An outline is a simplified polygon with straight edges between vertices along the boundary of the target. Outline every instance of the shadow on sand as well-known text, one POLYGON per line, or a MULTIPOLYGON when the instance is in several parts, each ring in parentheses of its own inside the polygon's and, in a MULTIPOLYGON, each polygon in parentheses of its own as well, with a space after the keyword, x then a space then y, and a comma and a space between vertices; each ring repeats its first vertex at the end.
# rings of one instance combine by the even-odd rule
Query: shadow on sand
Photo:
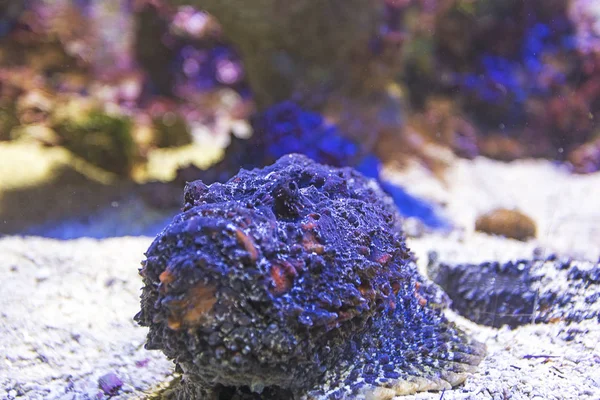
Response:
POLYGON ((67 166, 60 166, 53 175, 52 179, 36 185, 14 189, 3 190, 0 196, 0 234, 10 234, 33 235, 61 239, 71 239, 81 237, 103 238, 121 236, 154 236, 166 225, 177 210, 170 209, 160 210, 149 207, 142 200, 140 186, 130 182, 123 181, 110 184, 104 184, 91 180, 84 175, 67 166))

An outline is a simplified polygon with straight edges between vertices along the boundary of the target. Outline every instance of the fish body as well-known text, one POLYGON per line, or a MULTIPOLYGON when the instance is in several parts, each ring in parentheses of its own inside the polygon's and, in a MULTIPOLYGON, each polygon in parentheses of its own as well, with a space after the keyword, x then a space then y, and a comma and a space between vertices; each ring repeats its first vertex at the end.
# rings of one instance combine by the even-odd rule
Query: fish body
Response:
POLYGON ((483 346, 473 341, 443 316, 444 293, 420 275, 401 230, 401 219, 391 198, 384 194, 376 182, 349 168, 328 167, 299 155, 285 155, 268 168, 241 171, 227 182, 207 186, 199 180, 186 185, 184 209, 149 247, 141 272, 144 282, 140 312, 135 319, 142 325, 150 327, 146 348, 161 350, 184 371, 183 397, 214 398, 283 398, 331 399, 354 398, 382 399, 414 392, 449 388, 460 383, 483 357, 483 346))

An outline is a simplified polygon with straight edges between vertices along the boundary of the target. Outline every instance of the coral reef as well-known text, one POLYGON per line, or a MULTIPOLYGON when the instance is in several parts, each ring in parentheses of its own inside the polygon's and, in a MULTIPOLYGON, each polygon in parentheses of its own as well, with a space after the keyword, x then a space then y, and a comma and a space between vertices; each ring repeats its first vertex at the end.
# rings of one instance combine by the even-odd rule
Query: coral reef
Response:
POLYGON ((225 35, 241 54, 249 81, 257 101, 263 109, 270 105, 289 99, 309 97, 312 104, 325 100, 324 94, 331 93, 331 87, 349 85, 363 85, 359 80, 350 79, 349 75, 359 73, 366 76, 367 71, 359 71, 358 66, 362 67, 369 62, 364 56, 369 50, 369 43, 377 30, 377 22, 380 18, 381 4, 350 0, 342 8, 331 4, 316 8, 311 2, 297 1, 293 7, 283 7, 277 0, 244 2, 234 1, 203 1, 171 0, 170 4, 180 5, 185 4, 195 6, 207 11, 219 21, 225 35), (308 19, 311 23, 305 24, 308 19))
POLYGON ((184 116, 179 111, 176 103, 165 99, 155 99, 147 108, 147 113, 151 119, 152 129, 154 134, 151 143, 157 147, 177 147, 187 145, 193 142, 189 126, 184 116))
POLYGON ((323 166, 299 155, 287 155, 265 169, 244 170, 224 184, 216 183, 208 186, 199 180, 186 185, 184 211, 158 236, 148 250, 140 272, 144 281, 140 312, 134 317, 141 325, 150 327, 146 348, 163 350, 185 372, 178 398, 200 397, 215 400, 219 395, 256 396, 263 398, 291 398, 298 395, 327 399, 356 398, 389 399, 395 395, 448 388, 461 383, 482 357, 485 351, 445 318, 441 309, 446 300, 442 292, 418 274, 400 227, 400 218, 392 202, 373 182, 351 169, 323 166))
POLYGON ((365 148, 347 138, 336 125, 329 122, 319 113, 306 110, 291 101, 287 101, 272 106, 263 112, 256 113, 250 120, 254 135, 248 139, 240 139, 234 136, 222 160, 205 170, 192 166, 179 169, 176 178, 168 185, 159 188, 155 183, 151 183, 146 198, 149 203, 158 207, 178 207, 181 203, 180 190, 186 183, 198 179, 207 184, 227 181, 241 168, 249 169, 269 165, 285 154, 294 153, 302 154, 318 162, 338 167, 345 166, 353 166, 366 176, 376 179, 386 193, 392 197, 402 215, 418 217, 430 227, 440 228, 448 226, 447 222, 432 205, 410 195, 400 187, 384 180, 380 177, 381 161, 372 154, 366 152, 365 148))
POLYGON ((525 157, 528 153, 528 149, 525 148, 517 138, 510 137, 501 133, 493 133, 479 138, 479 150, 480 154, 489 158, 507 162, 510 161, 525 157))
POLYGON ((455 105, 457 115, 467 119, 478 130, 479 153, 500 159, 509 160, 525 156, 546 157, 564 160, 579 146, 593 138, 597 124, 594 117, 599 111, 600 86, 598 82, 597 64, 599 49, 597 37, 599 14, 593 1, 580 0, 574 1, 561 0, 524 2, 515 0, 501 2, 448 0, 436 2, 424 2, 418 6, 413 3, 404 4, 406 36, 405 66, 402 73, 408 90, 411 104, 418 110, 424 107, 431 98, 445 97, 455 105))
MULTIPOLYGON (((180 192, 187 182, 201 180, 206 184, 217 182, 224 183, 237 173, 240 168, 250 169, 263 167, 273 163, 280 157, 289 153, 297 153, 305 155, 316 161, 338 167, 358 164, 364 155, 360 156, 358 146, 343 136, 335 125, 326 122, 320 114, 303 109, 291 101, 287 101, 274 105, 263 112, 254 114, 251 120, 251 126, 254 133, 249 139, 241 139, 234 136, 226 150, 224 158, 205 171, 192 165, 179 169, 176 177, 170 186, 162 191, 176 191, 176 196, 165 196, 157 191, 156 196, 151 195, 147 198, 153 204, 161 205, 180 206, 180 192), (163 197, 174 201, 165 203, 159 200, 163 197)), ((377 171, 371 177, 377 177, 377 171)))
POLYGON ((486 233, 495 235, 499 235, 518 240, 524 241, 530 238, 535 238, 536 234, 536 224, 530 217, 519 211, 500 208, 493 210, 478 217, 475 223, 475 230, 486 233))
POLYGON ((297 1, 293 7, 284 7, 278 0, 241 2, 233 1, 216 1, 170 0, 168 4, 197 6, 211 14, 219 23, 227 40, 237 51, 243 63, 245 76, 259 110, 264 111, 276 104, 290 100, 307 109, 318 112, 339 126, 346 137, 370 150, 381 132, 387 130, 397 131, 402 124, 401 101, 392 88, 399 67, 401 40, 393 39, 398 35, 392 30, 379 31, 386 18, 383 2, 346 1, 342 8, 332 3, 317 7, 309 1, 297 1))
MULTIPOLYGON (((243 70, 233 51, 225 47, 220 39, 219 28, 205 13, 187 8, 177 9, 169 7, 159 1, 144 0, 131 3, 121 0, 105 2, 52 2, 33 0, 18 7, 8 7, 6 29, 0 36, 0 140, 9 140, 25 137, 50 145, 64 145, 100 168, 136 179, 142 177, 147 155, 156 148, 187 145, 206 131, 216 137, 228 135, 233 125, 246 118, 252 107, 240 106, 244 101, 241 94, 245 89, 243 70), (97 132, 87 140, 88 128, 99 123, 96 113, 127 121, 131 145, 113 149, 114 157, 108 155, 105 144, 113 139, 102 138, 101 149, 95 149, 97 132), (88 122, 87 104, 94 104, 97 111, 88 122), (131 160, 114 162, 113 158, 122 159, 125 154, 136 154, 131 160), (99 160, 98 153, 103 153, 104 160, 99 160)), ((118 146, 125 143, 119 139, 112 143, 118 146)), ((123 136, 104 132, 110 137, 123 136)))
MULTIPOLYGON (((36 0, 5 6, 5 16, 0 21, 0 140, 31 139, 49 146, 64 146, 96 166, 139 182, 172 179, 172 175, 150 176, 151 164, 162 148, 210 142, 230 143, 222 162, 205 171, 183 164, 178 177, 162 190, 155 181, 149 191, 151 205, 179 207, 180 191, 187 181, 224 182, 240 168, 263 167, 285 153, 298 152, 330 165, 363 167, 375 155, 387 166, 415 165, 415 159, 443 180, 446 169, 458 157, 472 158, 481 155, 507 161, 522 157, 543 156, 568 161, 577 173, 595 172, 600 164, 596 116, 599 105, 598 10, 590 0, 563 0, 520 2, 383 0, 353 5, 317 7, 302 1, 294 7, 283 7, 275 0, 254 3, 171 0, 53 2, 36 0), (80 120, 90 114, 74 112, 66 119, 57 116, 66 108, 74 108, 72 98, 99 105, 89 121, 80 120), (116 121, 127 122, 127 135, 114 134, 117 130, 116 121), (115 117, 110 126, 102 125, 97 115, 115 117), (247 140, 250 125, 255 134, 247 140)), ((416 210, 429 226, 444 226, 431 206, 408 199, 405 191, 379 179, 379 161, 369 172, 396 201, 403 215, 416 210)))
POLYGON ((197 7, 176 5, 195 1, 140 0, 130 4, 122 0, 106 2, 48 2, 36 0, 7 8, 0 43, 0 141, 28 135, 48 145, 65 144, 47 121, 60 97, 81 96, 100 102, 107 112, 130 117, 138 164, 156 147, 185 145, 207 134, 224 138, 254 111, 254 99, 261 113, 255 116, 253 145, 235 143, 229 149, 246 148, 255 156, 249 163, 237 164, 241 156, 234 154, 211 173, 221 180, 234 174, 239 166, 263 166, 286 152, 298 151, 333 165, 356 165, 364 155, 373 152, 385 162, 402 166, 415 157, 440 177, 451 160, 448 153, 468 158, 483 155, 506 161, 531 155, 569 160, 575 172, 585 173, 598 169, 595 142, 597 137, 598 85, 597 8, 589 1, 486 2, 388 0, 342 7, 315 7, 303 2, 290 9, 278 6, 276 1, 241 4, 205 1, 197 7), (271 129, 282 123, 267 120, 298 111, 282 111, 281 102, 293 101, 317 122, 299 130, 271 129), (346 150, 323 151, 327 140, 339 135, 350 142, 346 150), (314 143, 320 154, 310 155, 314 143), (298 140, 311 141, 304 149, 298 140))
POLYGON ((79 119, 70 119, 57 121, 53 129, 63 138, 65 147, 89 162, 108 171, 127 176, 132 168, 136 150, 131 133, 131 121, 125 116, 111 115, 96 109, 90 109, 79 119))
MULTIPOLYGON (((305 110, 292 101, 286 101, 272 106, 263 112, 255 114, 251 120, 253 135, 249 140, 234 139, 224 160, 213 168, 228 179, 235 174, 240 167, 246 168, 261 167, 272 163, 283 155, 291 153, 298 153, 303 154, 316 161, 338 167, 356 165, 366 154, 360 152, 359 146, 345 137, 336 125, 329 123, 318 113, 305 110)), ((197 177, 209 185, 214 181, 203 176, 197 177)))
POLYGON ((513 327, 530 323, 550 323, 559 321, 578 322, 587 319, 597 319, 600 323, 600 264, 587 261, 578 261, 551 256, 546 259, 515 260, 502 264, 495 262, 486 262, 478 265, 472 264, 451 265, 438 261, 436 254, 431 254, 429 262, 428 271, 433 280, 444 289, 452 301, 452 307, 462 315, 477 323, 495 327, 506 325, 513 327))
MULTIPOLYGON (((130 4, 122 0, 106 2, 49 2, 34 0, 25 4, 6 5, 6 17, 0 22, 0 63, 5 67, 0 82, 9 86, 27 65, 30 78, 52 98, 60 93, 89 96, 133 117, 134 132, 139 124, 152 130, 158 143, 136 143, 146 155, 147 149, 188 142, 184 136, 171 140, 165 137, 166 127, 160 121, 176 121, 176 133, 190 132, 192 141, 200 131, 209 131, 216 136, 229 134, 234 122, 247 118, 254 107, 240 104, 256 101, 261 112, 289 99, 338 126, 341 134, 360 147, 359 153, 373 151, 385 162, 419 158, 439 176, 449 161, 436 155, 443 146, 461 157, 471 158, 479 154, 506 161, 532 155, 571 161, 576 172, 586 173, 598 169, 593 144, 597 134, 595 118, 600 104, 598 22, 600 13, 592 0, 516 1, 499 2, 450 0, 438 1, 392 0, 341 6, 315 7, 303 2, 291 8, 279 7, 275 1, 242 4, 206 1, 194 8, 195 1, 140 0, 130 4), (152 106, 165 97, 173 104, 166 109, 152 106), (236 97, 227 107, 218 99, 236 97)), ((13 105, 34 88, 30 85, 0 99, 0 139, 6 140, 27 130, 51 142, 48 129, 22 130, 32 123, 18 117, 13 105)))
POLYGON ((591 173, 600 170, 600 137, 599 137, 581 145, 569 153, 568 160, 572 166, 575 173, 591 173))

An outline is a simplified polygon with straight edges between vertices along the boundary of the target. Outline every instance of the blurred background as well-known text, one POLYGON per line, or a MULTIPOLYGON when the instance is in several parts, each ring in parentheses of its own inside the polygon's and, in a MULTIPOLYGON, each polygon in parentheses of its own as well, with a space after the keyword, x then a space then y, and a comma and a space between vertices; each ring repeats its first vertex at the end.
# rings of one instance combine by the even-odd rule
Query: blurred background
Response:
POLYGON ((600 170, 600 2, 593 0, 298 0, 294 2, 235 0, 30 0, 0 2, 0 234, 32 234, 63 239, 90 236, 155 235, 179 208, 185 182, 200 179, 208 183, 227 180, 241 168, 261 167, 290 152, 300 152, 329 165, 355 167, 378 181, 395 200, 401 212, 423 229, 446 229, 452 224, 444 217, 443 202, 421 198, 393 176, 414 169, 444 186, 449 184, 446 171, 459 160, 485 158, 507 162, 527 158, 549 159, 576 176, 600 170))

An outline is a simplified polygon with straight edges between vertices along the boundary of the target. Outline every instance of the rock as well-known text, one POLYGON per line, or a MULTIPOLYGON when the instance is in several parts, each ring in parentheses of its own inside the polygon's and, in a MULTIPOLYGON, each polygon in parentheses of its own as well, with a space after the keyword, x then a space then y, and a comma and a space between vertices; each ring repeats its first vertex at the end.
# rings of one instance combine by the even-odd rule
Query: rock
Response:
POLYGON ((490 234, 499 235, 523 241, 536 236, 536 224, 530 217, 519 211, 499 208, 478 217, 475 224, 475 230, 490 234))
POLYGON ((103 392, 103 393, 107 395, 112 396, 116 395, 122 387, 123 383, 119 377, 115 373, 111 372, 111 373, 106 374, 99 378, 98 383, 99 387, 103 392))

